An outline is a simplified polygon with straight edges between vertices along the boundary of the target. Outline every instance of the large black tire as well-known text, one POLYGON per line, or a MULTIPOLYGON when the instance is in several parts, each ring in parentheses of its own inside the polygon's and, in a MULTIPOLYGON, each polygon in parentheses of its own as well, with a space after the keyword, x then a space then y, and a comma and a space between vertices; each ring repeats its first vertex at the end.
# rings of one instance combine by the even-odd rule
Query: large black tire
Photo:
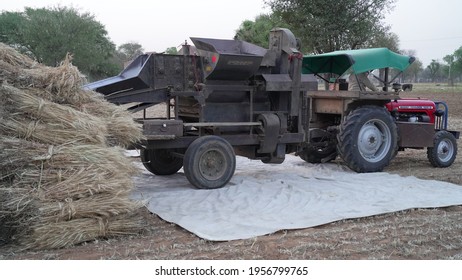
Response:
POLYGON ((357 172, 378 172, 388 165, 390 161, 396 153, 398 147, 397 144, 398 138, 397 127, 393 119, 389 113, 385 108, 377 106, 363 106, 352 111, 345 119, 341 125, 338 137, 338 151, 341 157, 351 169, 357 172))
POLYGON ((140 152, 141 161, 147 170, 156 175, 171 175, 175 173, 182 168, 183 164, 183 159, 172 154, 173 150, 157 149, 142 149, 140 152))
POLYGON ((233 147, 223 138, 216 136, 203 136, 192 142, 186 151, 184 158, 184 171, 187 178, 191 184, 198 188, 205 189, 213 189, 225 186, 230 180, 235 172, 236 164, 236 158, 233 147))
POLYGON ((457 143, 456 139, 453 134, 447 131, 438 131, 434 137, 434 146, 427 148, 427 157, 432 166, 437 167, 449 167, 453 163, 456 158, 457 154, 457 143))

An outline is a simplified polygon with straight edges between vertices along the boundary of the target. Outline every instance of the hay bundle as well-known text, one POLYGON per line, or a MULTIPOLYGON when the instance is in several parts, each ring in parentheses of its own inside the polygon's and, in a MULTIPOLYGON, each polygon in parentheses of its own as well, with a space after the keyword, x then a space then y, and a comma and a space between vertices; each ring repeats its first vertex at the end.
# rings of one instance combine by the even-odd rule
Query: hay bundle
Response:
POLYGON ((74 199, 100 193, 115 193, 131 186, 131 177, 137 173, 137 169, 123 154, 123 149, 116 147, 102 147, 95 145, 65 145, 59 146, 47 145, 16 138, 7 137, 0 140, 0 165, 2 172, 0 178, 8 179, 10 186, 16 188, 28 187, 38 193, 37 195, 43 199, 64 199, 69 198, 74 199))
POLYGON ((82 111, 99 117, 107 121, 108 127, 107 141, 109 145, 113 145, 125 147, 143 138, 142 129, 142 125, 137 123, 134 126, 131 114, 121 107, 113 106, 109 103, 101 99, 97 99, 90 103, 82 104, 82 111))
POLYGON ((2 80, 15 87, 21 89, 25 93, 56 103, 68 106, 80 111, 100 118, 106 127, 107 133, 107 140, 110 145, 127 146, 143 137, 140 124, 135 123, 130 113, 123 109, 105 101, 101 95, 94 92, 82 90, 85 80, 76 67, 72 65, 71 61, 72 57, 68 55, 60 65, 56 67, 48 67, 37 63, 25 56, 20 55, 12 48, 0 43, 0 84, 2 80))
POLYGON ((37 207, 35 207, 34 202, 29 189, 25 188, 14 188, 4 187, 2 183, 0 190, 0 244, 10 242, 13 238, 19 234, 27 235, 31 231, 29 222, 31 217, 36 213, 37 207))
POLYGON ((39 96, 44 99, 61 104, 65 105, 85 114, 97 117, 105 126, 106 132, 105 130, 107 144, 111 146, 117 146, 126 147, 135 142, 143 138, 142 129, 142 124, 133 122, 133 117, 130 112, 121 107, 113 105, 104 100, 103 96, 95 93, 90 95, 89 91, 79 90, 73 93, 81 98, 71 98, 72 95, 67 96, 63 95, 64 99, 56 100, 52 96, 48 96, 41 91, 37 91, 36 89, 26 89, 25 92, 33 96, 39 96))
POLYGON ((142 218, 136 215, 119 215, 108 218, 86 218, 43 225, 35 225, 31 227, 31 232, 24 240, 23 245, 28 249, 46 249, 67 247, 71 245, 94 240, 103 236, 115 236, 135 234, 139 231, 140 226, 143 222, 142 218))
POLYGON ((68 54, 58 67, 49 67, 38 63, 26 56, 20 54, 12 48, 4 44, 0 43, 0 81, 5 81, 9 84, 11 84, 18 88, 34 88, 47 90, 45 92, 41 92, 40 95, 46 95, 52 100, 59 103, 67 103, 72 104, 77 103, 81 103, 88 97, 73 93, 79 90, 86 82, 84 78, 75 66, 71 64, 72 57, 68 54))
POLYGON ((135 123, 130 115, 116 106, 108 103, 99 94, 81 89, 84 80, 78 70, 71 64, 69 55, 57 68, 43 66, 5 46, 0 44, 0 130, 0 240, 16 242, 30 248, 42 249, 68 246, 97 238, 138 232, 142 225, 139 219, 132 219, 141 204, 128 198, 133 186, 132 176, 138 172, 132 162, 125 157, 122 148, 107 145, 126 145, 140 140, 141 134, 140 126, 135 123))
POLYGON ((4 101, 0 106, 3 107, 0 126, 0 133, 8 135, 18 135, 23 138, 50 144, 60 144, 79 141, 84 143, 101 144, 106 144, 107 124, 99 118, 76 110, 70 107, 51 102, 35 96, 33 96, 11 86, 3 85, 0 88, 0 95, 4 101))

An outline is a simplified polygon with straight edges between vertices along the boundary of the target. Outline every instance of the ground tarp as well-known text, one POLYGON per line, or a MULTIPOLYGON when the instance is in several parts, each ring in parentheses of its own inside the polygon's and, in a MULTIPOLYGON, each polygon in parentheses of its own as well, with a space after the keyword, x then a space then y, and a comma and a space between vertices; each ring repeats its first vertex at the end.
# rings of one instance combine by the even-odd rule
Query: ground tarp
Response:
POLYGON ((433 208, 462 204, 462 186, 438 181, 418 179, 414 177, 403 177, 386 173, 376 173, 358 174, 336 164, 315 165, 307 163, 296 157, 289 155, 282 165, 271 165, 238 157, 236 172, 230 183, 222 189, 208 190, 196 189, 190 185, 182 171, 172 176, 155 176, 146 171, 135 179, 136 190, 133 196, 137 199, 146 199, 148 209, 165 220, 176 224, 204 239, 218 241, 245 239, 272 233, 278 230, 308 228, 344 219, 363 217, 414 208, 433 208))

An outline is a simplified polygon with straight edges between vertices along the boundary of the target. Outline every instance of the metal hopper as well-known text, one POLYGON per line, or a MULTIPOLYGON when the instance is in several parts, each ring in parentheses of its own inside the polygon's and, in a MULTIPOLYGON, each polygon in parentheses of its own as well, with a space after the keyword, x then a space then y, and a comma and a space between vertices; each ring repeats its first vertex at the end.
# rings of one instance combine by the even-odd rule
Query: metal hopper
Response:
POLYGON ((199 55, 204 58, 204 63, 203 67, 204 73, 204 77, 208 80, 244 80, 255 74, 260 66, 263 58, 268 50, 258 46, 247 42, 236 40, 213 39, 201 38, 190 38, 199 52, 199 55))

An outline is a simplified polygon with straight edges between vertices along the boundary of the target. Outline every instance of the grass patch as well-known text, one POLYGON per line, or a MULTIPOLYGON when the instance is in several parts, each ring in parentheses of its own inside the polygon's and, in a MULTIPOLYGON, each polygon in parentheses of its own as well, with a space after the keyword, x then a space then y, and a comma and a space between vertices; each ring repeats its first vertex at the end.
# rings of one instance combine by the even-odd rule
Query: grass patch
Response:
POLYGON ((450 86, 446 83, 414 83, 413 86, 413 90, 411 91, 430 93, 462 93, 462 84, 455 84, 454 86, 450 86))

